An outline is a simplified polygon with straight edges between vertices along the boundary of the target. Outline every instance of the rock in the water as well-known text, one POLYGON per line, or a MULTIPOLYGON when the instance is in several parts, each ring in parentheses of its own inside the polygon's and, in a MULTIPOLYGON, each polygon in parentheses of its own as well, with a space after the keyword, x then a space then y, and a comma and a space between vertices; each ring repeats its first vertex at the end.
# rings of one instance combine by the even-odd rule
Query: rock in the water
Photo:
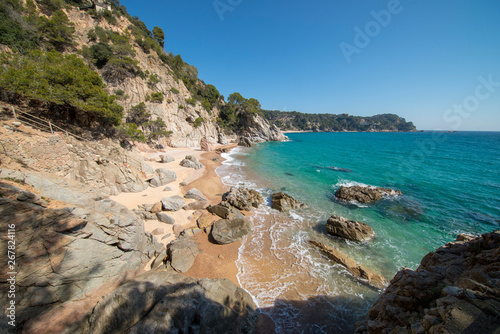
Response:
POLYGON ((332 215, 328 220, 326 226, 327 232, 333 235, 343 238, 355 241, 365 241, 369 240, 375 236, 375 233, 371 227, 365 223, 349 220, 343 217, 332 215))
POLYGON ((219 204, 220 205, 211 205, 207 207, 207 211, 216 215, 224 219, 229 219, 244 218, 244 215, 239 211, 235 208, 228 205, 227 206, 219 204))
POLYGON ((240 210, 250 211, 253 207, 257 208, 261 204, 263 203, 263 199, 259 192, 255 190, 241 187, 232 187, 228 193, 224 194, 223 200, 240 210))
POLYGON ((179 196, 168 196, 170 197, 165 197, 161 200, 164 212, 165 211, 177 211, 181 209, 185 203, 183 198, 179 196))
POLYGON ((200 147, 201 151, 204 151, 211 152, 215 150, 214 147, 214 145, 210 143, 206 137, 202 137, 200 141, 200 147))
POLYGON ((383 328, 386 333, 397 332, 397 328, 411 328, 420 333, 497 333, 500 326, 500 293, 499 284, 500 252, 500 230, 471 239, 461 234, 454 243, 449 243, 424 257, 416 271, 406 268, 396 274, 385 291, 373 305, 364 321, 357 323, 356 333, 371 333, 377 328, 383 328))
POLYGON ((207 199, 203 194, 202 192, 195 188, 192 189, 191 189, 185 194, 184 198, 190 199, 194 199, 200 201, 207 201, 207 199))
POLYGON ((213 238, 217 243, 222 244, 228 244, 236 241, 242 238, 248 234, 252 231, 252 226, 251 222, 245 219, 236 219, 230 220, 226 219, 222 219, 215 222, 212 226, 211 234, 213 238))
POLYGON ((272 202, 271 207, 282 212, 287 211, 291 209, 302 209, 307 208, 307 206, 299 201, 296 200, 291 196, 285 193, 281 192, 277 193, 272 194, 272 202))
POLYGON ((162 211, 162 202, 157 202, 151 207, 150 212, 153 213, 157 213, 162 211))
POLYGON ((335 195, 338 199, 350 202, 351 201, 355 201, 361 203, 369 203, 380 200, 385 196, 391 196, 402 195, 401 191, 391 189, 375 187, 361 186, 355 185, 357 186, 349 186, 351 187, 342 186, 336 191, 335 195))
POLYGON ((192 266, 199 252, 198 245, 190 239, 186 238, 182 238, 174 241, 167 246, 167 253, 168 259, 173 269, 179 272, 184 273, 188 271, 192 266))
POLYGON ((236 286, 229 280, 216 279, 212 280, 206 279, 200 280, 175 273, 150 271, 123 285, 111 293, 102 298, 95 307, 89 321, 89 328, 88 333, 98 334, 117 333, 218 333, 251 334, 255 332, 255 323, 257 315, 257 308, 250 295, 244 290, 236 286))
POLYGON ((155 173, 154 177, 149 182, 151 186, 156 187, 162 186, 174 181, 177 179, 176 173, 165 168, 159 168, 155 170, 156 175, 155 173))
POLYGON ((228 145, 228 142, 225 135, 221 132, 219 132, 218 137, 218 143, 222 145, 228 145))
POLYGON ((180 163, 180 165, 184 167, 197 169, 201 169, 203 166, 198 160, 196 157, 189 155, 187 155, 180 163))
POLYGON ((164 223, 173 225, 175 222, 174 218, 163 212, 159 212, 155 214, 157 215, 156 216, 159 221, 164 223))
POLYGON ((331 259, 337 263, 343 266, 351 273, 355 276, 365 281, 370 285, 380 289, 384 288, 384 284, 386 283, 386 279, 382 276, 364 267, 348 256, 339 250, 316 241, 309 240, 309 244, 310 243, 322 251, 331 259))
POLYGON ((160 155, 160 162, 162 163, 166 163, 173 162, 175 160, 172 156, 164 154, 165 155, 160 155))

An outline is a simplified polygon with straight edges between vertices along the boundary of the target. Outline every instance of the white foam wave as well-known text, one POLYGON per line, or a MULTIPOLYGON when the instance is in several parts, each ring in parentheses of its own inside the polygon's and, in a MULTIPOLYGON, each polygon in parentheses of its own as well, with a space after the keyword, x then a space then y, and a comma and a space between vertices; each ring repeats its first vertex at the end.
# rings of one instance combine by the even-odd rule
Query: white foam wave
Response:
POLYGON ((340 188, 341 186, 348 187, 356 186, 367 187, 374 187, 360 182, 348 180, 343 179, 341 180, 332 186, 334 188, 340 188))

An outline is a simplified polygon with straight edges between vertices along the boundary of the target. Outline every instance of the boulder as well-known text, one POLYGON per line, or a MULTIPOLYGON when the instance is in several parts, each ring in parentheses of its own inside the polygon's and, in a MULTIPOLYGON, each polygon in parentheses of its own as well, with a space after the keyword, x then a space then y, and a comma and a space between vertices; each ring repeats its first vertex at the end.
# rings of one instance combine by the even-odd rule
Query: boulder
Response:
POLYGON ((155 170, 155 174, 153 177, 149 182, 152 187, 157 187, 165 185, 176 180, 177 178, 176 173, 165 168, 159 168, 155 170))
POLYGON ((216 242, 220 244, 228 244, 236 241, 242 238, 248 234, 252 231, 252 226, 251 222, 245 219, 222 219, 215 222, 212 226, 211 235, 216 242))
POLYGON ((216 215, 224 219, 229 219, 244 218, 244 215, 234 207, 227 205, 220 205, 225 203, 223 202, 222 202, 218 205, 211 205, 207 207, 207 211, 216 215))
POLYGON ((180 165, 184 167, 197 169, 201 169, 203 166, 198 160, 196 157, 189 155, 187 155, 180 163, 180 165))
POLYGON ((360 241, 360 242, 369 240, 375 236, 375 233, 371 227, 365 223, 349 220, 343 217, 332 215, 327 221, 326 228, 327 232, 335 236, 343 238, 354 241, 360 241))
POLYGON ((204 229, 209 227, 212 226, 212 225, 216 219, 216 216, 213 215, 208 212, 204 212, 197 220, 197 224, 200 229, 204 229))
POLYGON ((188 238, 181 238, 183 239, 178 239, 170 243, 167 247, 167 253, 168 259, 173 269, 180 273, 184 273, 188 271, 192 266, 199 252, 198 247, 195 242, 188 238))
POLYGON ((157 202, 151 207, 150 212, 153 213, 157 213, 162 211, 162 202, 157 202))
POLYGON ((175 160, 172 156, 164 154, 165 155, 160 155, 160 162, 162 163, 166 163, 173 162, 175 160))
POLYGON ((161 228, 156 228, 158 229, 154 229, 151 233, 153 235, 161 235, 165 233, 165 230, 161 228))
POLYGON ((208 207, 209 203, 205 200, 202 200, 190 203, 189 203, 183 206, 182 209, 187 211, 188 210, 202 210, 208 207))
POLYGON ((174 218, 163 212, 159 212, 155 214, 157 215, 156 216, 159 221, 164 223, 173 225, 175 222, 174 218))
POLYGON ((264 201, 262 197, 258 191, 251 189, 240 187, 232 187, 229 192, 225 193, 222 199, 238 209, 243 210, 250 211, 253 207, 257 208, 264 201))
POLYGON ((245 137, 239 137, 238 141, 238 145, 240 146, 247 147, 251 147, 255 145, 251 138, 245 137))
POLYGON ((184 197, 185 198, 190 199, 194 199, 200 201, 207 201, 207 199, 203 194, 202 192, 195 188, 188 190, 184 197))
POLYGON ((391 196, 402 195, 401 191, 391 189, 375 187, 363 186, 359 186, 351 186, 350 187, 342 186, 336 191, 335 195, 338 199, 349 202, 354 201, 361 203, 369 203, 380 200, 385 196, 391 196))
POLYGON ((375 287, 379 289, 383 289, 386 282, 386 279, 382 276, 366 268, 358 263, 353 259, 348 256, 344 253, 337 249, 326 245, 317 241, 309 240, 309 243, 321 250, 324 253, 332 260, 337 263, 343 266, 352 274, 370 285, 375 287))
POLYGON ((222 145, 228 145, 228 142, 225 135, 223 134, 225 133, 219 132, 218 137, 218 143, 222 145))
POLYGON ((206 137, 202 137, 200 141, 200 147, 201 151, 204 151, 211 152, 215 150, 214 147, 214 145, 209 142, 206 137))
POLYGON ((181 209, 185 203, 183 198, 179 196, 168 196, 163 198, 162 198, 161 202, 164 211, 177 211, 181 209))
POLYGON ((257 307, 248 293, 227 279, 199 279, 187 277, 176 273, 160 271, 156 272, 150 271, 121 286, 101 299, 95 307, 88 323, 88 333, 98 334, 117 333, 219 333, 250 334, 255 332, 255 324, 257 316, 257 307))
POLYGON ((302 209, 307 208, 307 206, 299 201, 296 200, 291 196, 285 193, 281 192, 277 193, 272 194, 272 202, 271 206, 272 208, 282 212, 287 211, 291 209, 302 209))

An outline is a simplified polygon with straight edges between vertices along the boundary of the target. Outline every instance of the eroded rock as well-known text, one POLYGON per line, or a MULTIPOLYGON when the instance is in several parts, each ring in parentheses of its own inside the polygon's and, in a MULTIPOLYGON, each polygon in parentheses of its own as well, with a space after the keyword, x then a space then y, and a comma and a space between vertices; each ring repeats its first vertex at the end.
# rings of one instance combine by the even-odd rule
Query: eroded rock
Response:
POLYGON ((391 196, 402 195, 401 191, 385 188, 374 187, 364 186, 359 186, 357 185, 348 187, 346 186, 342 186, 336 191, 335 195, 338 199, 349 202, 354 201, 361 203, 369 203, 380 200, 385 196, 391 196))
POLYGON ((240 187, 232 187, 228 193, 224 194, 223 200, 240 210, 244 210, 249 211, 253 208, 257 208, 264 201, 262 197, 258 191, 251 189, 240 187))
POLYGON ((326 228, 327 232, 333 235, 350 240, 355 241, 366 241, 372 239, 375 235, 375 233, 371 227, 365 223, 349 220, 343 217, 332 215, 327 221, 326 228))
POLYGON ((272 202, 271 207, 279 211, 287 211, 293 209, 303 209, 308 207, 303 203, 297 200, 296 200, 291 196, 285 193, 281 192, 277 193, 272 194, 272 202))
POLYGON ((217 243, 222 244, 228 244, 236 241, 242 238, 248 234, 252 231, 252 226, 251 222, 245 219, 235 219, 231 220, 225 219, 217 221, 212 225, 211 234, 213 238, 217 243))

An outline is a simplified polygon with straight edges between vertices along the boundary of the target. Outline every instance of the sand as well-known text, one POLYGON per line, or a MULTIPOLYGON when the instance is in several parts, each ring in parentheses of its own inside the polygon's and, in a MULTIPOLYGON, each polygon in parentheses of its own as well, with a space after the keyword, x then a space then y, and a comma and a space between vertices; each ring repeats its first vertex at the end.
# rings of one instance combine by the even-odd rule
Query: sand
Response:
MULTIPOLYGON (((163 186, 155 188, 149 187, 140 193, 124 193, 109 197, 130 209, 137 209, 140 204, 154 204, 166 196, 173 196, 178 195, 183 197, 188 190, 195 188, 201 191, 207 198, 210 204, 218 204, 221 200, 222 194, 228 190, 214 170, 222 164, 223 158, 217 152, 204 152, 196 149, 186 148, 170 148, 162 152, 141 152, 146 160, 157 158, 162 154, 168 154, 176 160, 169 163, 162 163, 154 161, 146 161, 153 168, 166 168, 177 173, 177 180, 163 186), (194 155, 205 167, 197 170, 180 166, 180 161, 187 155, 194 155), (172 189, 168 191, 162 190, 167 186, 172 189)), ((226 245, 219 245, 210 241, 208 232, 201 232, 192 238, 199 245, 200 253, 197 257, 193 266, 185 275, 190 277, 203 278, 217 278, 228 279, 239 286, 236 276, 238 271, 235 263, 238 257, 238 253, 241 241, 226 245)), ((156 220, 146 220, 145 225, 145 230, 152 233, 165 246, 176 238, 172 225, 163 223, 156 220)), ((183 229, 196 227, 196 220, 204 211, 180 210, 175 212, 167 212, 175 221, 175 225, 180 225, 183 229)), ((186 204, 196 200, 185 199, 186 204)), ((147 271, 152 261, 144 267, 147 271)), ((225 147, 234 148, 235 144, 225 147)))

